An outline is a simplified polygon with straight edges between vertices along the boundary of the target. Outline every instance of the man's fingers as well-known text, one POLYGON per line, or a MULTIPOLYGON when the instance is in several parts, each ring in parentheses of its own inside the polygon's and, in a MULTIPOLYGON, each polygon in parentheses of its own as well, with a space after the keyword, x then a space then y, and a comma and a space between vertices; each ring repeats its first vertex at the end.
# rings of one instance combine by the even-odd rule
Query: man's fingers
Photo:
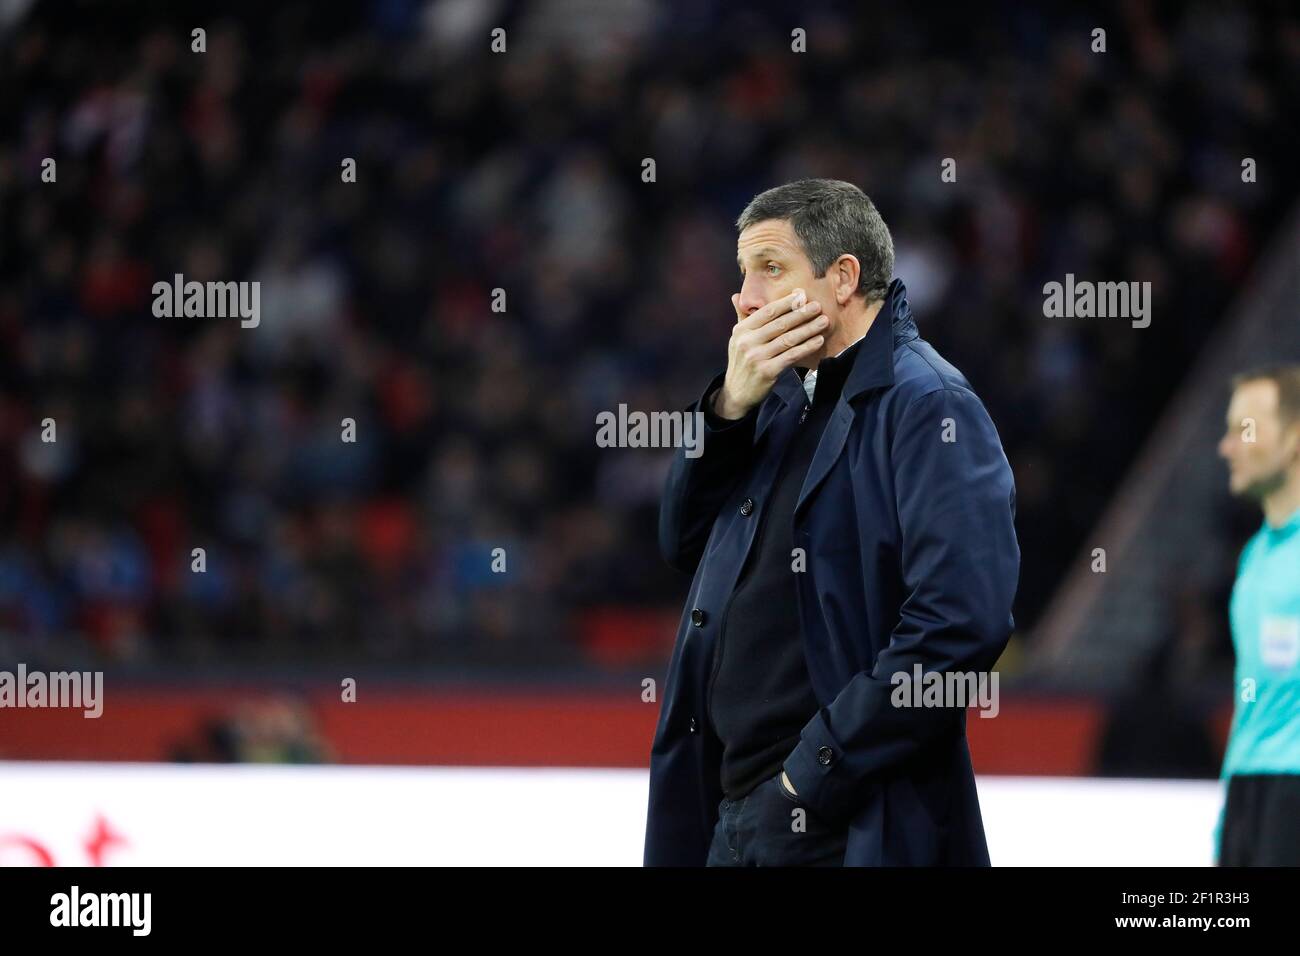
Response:
POLYGON ((795 302, 799 301, 801 305, 806 301, 806 292, 802 289, 797 289, 790 294, 774 301, 755 311, 752 315, 745 317, 738 323, 742 330, 750 330, 759 328, 776 317, 791 311, 795 302))
POLYGON ((765 363, 768 372, 772 378, 788 367, 792 366, 800 359, 816 353, 822 346, 824 342, 824 336, 819 334, 799 345, 785 351, 770 359, 765 363))
MULTIPOLYGON (((775 317, 752 333, 756 342, 771 342, 776 341, 793 330, 815 321, 821 313, 820 304, 816 302, 808 302, 801 308, 795 309, 775 317)), ((797 340, 791 339, 791 344, 797 340)))
POLYGON ((762 354, 767 358, 773 357, 800 345, 814 335, 818 335, 823 337, 828 325, 828 321, 825 316, 816 316, 775 335, 762 349, 762 354))

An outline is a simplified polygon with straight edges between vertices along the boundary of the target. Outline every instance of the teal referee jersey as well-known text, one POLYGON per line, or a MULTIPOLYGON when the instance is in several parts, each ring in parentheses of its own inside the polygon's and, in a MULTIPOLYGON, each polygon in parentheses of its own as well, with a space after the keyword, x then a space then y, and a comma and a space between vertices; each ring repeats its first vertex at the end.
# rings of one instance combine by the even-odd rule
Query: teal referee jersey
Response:
MULTIPOLYGON (((1266 522, 1243 548, 1230 604, 1230 620, 1235 653, 1234 711, 1221 774, 1225 787, 1229 777, 1240 774, 1300 774, 1300 510, 1295 511, 1283 525, 1273 528, 1266 522)), ((1223 817, 1222 809, 1214 833, 1216 852, 1220 845, 1223 817)))

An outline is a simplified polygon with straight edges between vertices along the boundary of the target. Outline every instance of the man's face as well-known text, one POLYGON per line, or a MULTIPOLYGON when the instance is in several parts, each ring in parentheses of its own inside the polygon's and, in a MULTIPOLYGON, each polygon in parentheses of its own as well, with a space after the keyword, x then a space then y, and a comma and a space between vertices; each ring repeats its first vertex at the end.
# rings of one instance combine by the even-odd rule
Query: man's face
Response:
MULTIPOLYGON (((825 333, 825 340, 829 345, 838 327, 838 310, 828 277, 817 278, 789 222, 782 220, 763 220, 744 229, 738 237, 737 260, 743 277, 738 303, 741 315, 748 316, 772 301, 788 295, 798 288, 806 290, 807 301, 820 303, 822 314, 829 318, 830 323, 825 333)), ((826 354, 826 345, 819 351, 800 361, 800 365, 813 369, 826 354)))
POLYGON ((1230 489, 1233 494, 1260 500, 1284 484, 1287 477, 1287 469, 1296 453, 1294 429, 1285 429, 1278 413, 1278 391, 1276 383, 1266 380, 1243 382, 1235 391, 1231 399, 1227 415, 1226 430, 1218 445, 1218 454, 1227 461, 1230 469, 1230 489))

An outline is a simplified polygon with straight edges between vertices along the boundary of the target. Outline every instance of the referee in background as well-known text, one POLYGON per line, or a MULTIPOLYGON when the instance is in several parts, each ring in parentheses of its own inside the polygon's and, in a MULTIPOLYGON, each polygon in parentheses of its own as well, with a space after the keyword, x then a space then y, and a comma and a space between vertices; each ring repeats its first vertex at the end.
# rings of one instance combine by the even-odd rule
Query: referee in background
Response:
POLYGON ((1251 371, 1234 378, 1225 434, 1219 444, 1219 453, 1229 463, 1231 492, 1260 504, 1265 522, 1243 548, 1229 608, 1236 659, 1234 690, 1235 709, 1221 773, 1227 796, 1215 829, 1216 862, 1222 866, 1300 866, 1300 364, 1251 371))

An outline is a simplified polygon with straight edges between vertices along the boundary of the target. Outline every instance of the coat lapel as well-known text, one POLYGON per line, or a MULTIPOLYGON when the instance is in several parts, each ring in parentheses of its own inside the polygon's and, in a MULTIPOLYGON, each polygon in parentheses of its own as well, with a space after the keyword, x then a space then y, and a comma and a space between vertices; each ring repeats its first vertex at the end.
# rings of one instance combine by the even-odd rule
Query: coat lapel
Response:
MULTIPOLYGON (((863 340, 832 415, 828 421, 800 491, 794 514, 796 518, 807 500, 834 466, 843 450, 857 412, 852 400, 873 389, 892 386, 894 379, 893 353, 897 345, 916 337, 917 333, 906 299, 906 290, 901 280, 895 278, 890 284, 884 304, 863 340)), ((787 369, 782 378, 788 373, 802 392, 802 383, 794 369, 787 369)))
POLYGON ((792 407, 800 409, 806 400, 801 379, 794 368, 787 368, 781 372, 773 386, 771 394, 778 400, 767 402, 766 406, 761 410, 757 421, 754 442, 756 444, 768 427, 783 411, 792 407))
POLYGON ((831 470, 842 451, 854 419, 854 411, 841 396, 820 440, 799 495, 794 512, 796 516, 807 499, 831 470))

